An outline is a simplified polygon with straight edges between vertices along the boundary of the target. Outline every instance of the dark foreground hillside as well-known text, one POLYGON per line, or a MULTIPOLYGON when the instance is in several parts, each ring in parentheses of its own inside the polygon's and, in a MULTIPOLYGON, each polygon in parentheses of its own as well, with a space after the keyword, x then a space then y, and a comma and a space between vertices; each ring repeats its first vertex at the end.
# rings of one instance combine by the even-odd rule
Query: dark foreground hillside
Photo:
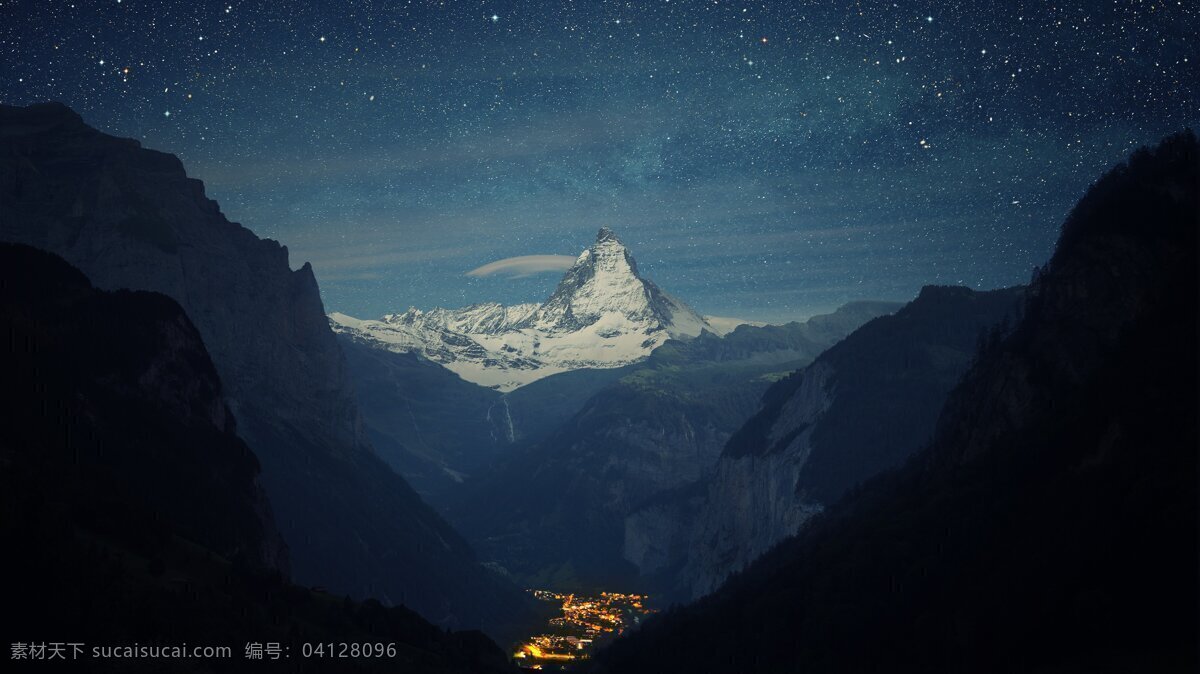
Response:
POLYGON ((1017 672, 1196 671, 1197 625, 1197 188, 1199 155, 1195 136, 1187 132, 1137 154, 1096 183, 1067 219, 1054 258, 1033 282, 1022 319, 1010 334, 992 338, 946 404, 932 445, 901 469, 855 490, 799 536, 785 542, 704 601, 666 614, 600 655, 609 672, 1017 672))
POLYGON ((1009 322, 1022 303, 1022 287, 978 292, 962 287, 926 286, 915 299, 892 314, 875 318, 819 355, 812 363, 775 383, 763 394, 761 408, 730 437, 710 475, 703 482, 700 495, 687 493, 644 506, 625 521, 625 555, 639 563, 639 569, 663 580, 668 595, 691 601, 715 590, 729 576, 805 526, 811 517, 857 484, 900 464, 928 443, 948 395, 972 363, 981 336, 1009 322))
POLYGON ((19 107, 0 105, 0 241, 26 244, 58 254, 83 273, 97 289, 154 291, 176 300, 197 330, 223 386, 223 395, 241 438, 262 463, 261 483, 272 503, 278 527, 289 548, 292 573, 298 581, 354 597, 410 606, 439 626, 483 629, 501 635, 530 616, 524 593, 481 565, 467 542, 379 457, 366 434, 341 350, 330 329, 312 267, 308 263, 292 271, 287 248, 227 219, 199 181, 189 177, 178 157, 141 147, 138 141, 110 136, 90 127, 72 109, 53 103, 19 107))
MULTIPOLYGON (((3 569, 4 648, 17 643, 80 642, 87 647, 121 645, 220 645, 232 648, 229 659, 172 661, 81 661, 60 663, 67 671, 262 671, 263 664, 244 658, 246 643, 279 642, 292 656, 271 669, 318 671, 353 669, 447 672, 505 671, 505 654, 479 633, 446 633, 404 607, 386 608, 376 602, 358 603, 292 585, 286 580, 287 554, 259 483, 259 460, 238 436, 221 396, 221 382, 195 327, 175 301, 157 293, 95 290, 84 275, 57 256, 20 245, 0 244, 0 403, 6 415, 0 429, 0 536, 4 541, 3 569), (300 657, 303 642, 395 643, 395 656, 376 659, 306 661, 300 657)), ((47 661, 26 663, 40 671, 54 666, 47 661)))

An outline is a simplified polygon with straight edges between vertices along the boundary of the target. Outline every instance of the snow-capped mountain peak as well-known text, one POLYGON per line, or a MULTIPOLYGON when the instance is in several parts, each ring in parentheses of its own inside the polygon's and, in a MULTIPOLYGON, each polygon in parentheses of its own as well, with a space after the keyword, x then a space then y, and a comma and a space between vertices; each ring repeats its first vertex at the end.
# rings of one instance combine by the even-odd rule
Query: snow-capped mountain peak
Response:
POLYGON ((505 306, 495 302, 471 305, 455 310, 436 308, 426 312, 412 306, 402 314, 388 314, 382 317, 382 322, 396 326, 421 326, 428 329, 445 330, 469 334, 479 333, 496 334, 512 329, 521 321, 527 318, 539 305, 533 303, 505 306))
POLYGON ((410 307, 405 313, 385 315, 380 321, 362 320, 336 313, 329 315, 334 330, 379 347, 401 352, 414 351, 451 369, 469 381, 507 391, 551 374, 575 369, 619 367, 642 359, 668 338, 695 336, 713 326, 689 307, 640 276, 633 256, 612 230, 604 226, 592 246, 582 252, 545 303, 507 306, 496 303, 482 303, 454 310, 437 308, 426 311, 410 307))
POLYGON ((663 329, 673 336, 696 336, 705 325, 704 320, 684 304, 666 295, 656 285, 639 276, 635 259, 611 229, 604 227, 598 231, 595 243, 580 254, 575 263, 565 274, 551 297, 525 320, 522 325, 550 333, 575 332, 592 325, 612 314, 617 314, 630 323, 653 331, 663 329))

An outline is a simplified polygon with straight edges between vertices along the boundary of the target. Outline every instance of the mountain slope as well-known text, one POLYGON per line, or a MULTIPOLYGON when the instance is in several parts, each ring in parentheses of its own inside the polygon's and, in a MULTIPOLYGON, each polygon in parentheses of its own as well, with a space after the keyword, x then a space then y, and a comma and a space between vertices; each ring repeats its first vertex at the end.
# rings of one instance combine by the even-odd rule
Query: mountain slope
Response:
POLYGON ((1094 185, 1067 218, 1054 257, 1032 284, 1023 317, 1011 334, 989 343, 946 403, 932 445, 896 473, 874 480, 706 599, 651 624, 602 655, 609 671, 908 671, 1195 672, 1197 621, 1197 225, 1200 148, 1193 133, 1168 138, 1155 150, 1141 150, 1094 185))
POLYGON ((501 624, 521 602, 520 594, 483 570, 464 541, 377 457, 364 434, 344 360, 327 322, 311 267, 290 271, 285 248, 225 219, 198 181, 187 177, 177 157, 140 148, 136 141, 108 136, 86 126, 76 114, 59 104, 0 108, 0 238, 54 251, 82 270, 97 287, 156 290, 178 301, 197 328, 225 387, 225 400, 236 419, 238 432, 263 464, 262 480, 290 550, 295 579, 355 596, 407 603, 438 623, 468 626, 501 624))
POLYGON ((366 344, 346 332, 337 335, 345 354, 362 412, 364 427, 381 458, 408 480, 424 499, 439 509, 452 504, 465 479, 477 477, 511 449, 540 441, 580 409, 597 392, 623 375, 628 368, 574 370, 545 377, 506 394, 465 381, 449 370, 415 353, 398 353, 366 344))
POLYGON ((507 307, 494 303, 475 305, 456 310, 436 309, 426 312, 411 308, 406 313, 385 315, 382 320, 362 320, 339 313, 330 314, 331 327, 364 343, 398 352, 414 352, 445 366, 470 382, 507 392, 552 374, 580 369, 620 367, 640 360, 669 338, 693 337, 712 327, 692 309, 639 275, 633 256, 609 228, 601 228, 594 244, 580 255, 544 304, 507 307))
MULTIPOLYGON (((246 641, 275 641, 297 655, 288 671, 298 670, 301 644, 333 641, 395 643, 394 658, 355 662, 354 671, 402 668, 420 672, 506 671, 504 653, 479 634, 446 634, 405 608, 386 609, 375 602, 361 605, 291 585, 285 581, 286 553, 257 480, 259 463, 237 435, 221 395, 221 383, 197 332, 177 303, 158 293, 96 290, 80 272, 55 255, 24 246, 0 243, 0 330, 7 338, 0 350, 0 402, 9 421, 0 426, 0 530, 4 540, 6 638, 12 643, 43 643, 47 637, 85 643, 84 661, 95 644, 205 644, 231 647, 232 657, 190 660, 186 671, 260 671, 263 663, 242 657, 246 641)), ((86 671, 162 671, 165 665, 152 659, 143 661, 70 663, 86 671)), ((321 669, 348 669, 330 662, 321 669)))
MULTIPOLYGON (((236 435, 233 420, 221 397, 221 383, 196 330, 178 305, 160 294, 124 291, 108 293, 93 289, 87 278, 55 255, 24 246, 0 243, 0 317, 6 336, 3 407, 13 422, 4 424, 5 478, 27 490, 32 488, 18 473, 43 485, 38 501, 61 494, 97 509, 96 520, 118 515, 104 512, 106 505, 118 510, 126 499, 170 522, 176 532, 230 559, 236 558, 251 566, 287 571, 287 552, 258 479, 259 467, 255 456, 236 435)), ((35 504, 17 502, 8 505, 21 509, 35 504)))
POLYGON ((711 591, 725 578, 798 529, 805 521, 857 483, 901 462, 928 441, 946 396, 966 369, 982 334, 1014 312, 1021 292, 1015 289, 977 293, 965 288, 928 287, 898 312, 870 321, 821 354, 812 364, 773 385, 763 396, 763 407, 730 437, 712 473, 700 489, 688 489, 676 499, 661 499, 631 514, 625 522, 625 555, 644 575, 656 574, 668 593, 691 599, 711 591))
POLYGON ((694 339, 668 341, 642 362, 626 367, 619 378, 600 389, 572 416, 537 443, 512 449, 493 471, 465 483, 448 516, 474 541, 482 556, 496 561, 519 577, 569 588, 572 582, 629 582, 634 569, 622 559, 623 518, 646 499, 701 478, 712 466, 729 435, 754 413, 759 398, 772 380, 810 362, 820 352, 864 322, 896 308, 892 303, 861 302, 848 305, 833 314, 783 326, 741 327, 722 338, 707 332, 694 339))
POLYGON ((344 333, 338 335, 358 397, 366 431, 380 456, 429 501, 486 465, 508 444, 506 423, 500 417, 504 412, 500 393, 463 380, 449 370, 414 353, 397 353, 365 344, 344 333))

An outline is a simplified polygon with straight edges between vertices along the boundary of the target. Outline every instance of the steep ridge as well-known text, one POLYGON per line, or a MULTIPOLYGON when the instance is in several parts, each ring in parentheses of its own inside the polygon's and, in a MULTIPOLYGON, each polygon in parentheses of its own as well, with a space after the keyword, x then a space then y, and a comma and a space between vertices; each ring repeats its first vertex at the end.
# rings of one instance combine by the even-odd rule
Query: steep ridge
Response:
POLYGON ((136 141, 108 136, 86 126, 76 114, 60 104, 0 108, 0 239, 25 243, 60 254, 103 289, 131 288, 158 291, 178 301, 196 326, 224 384, 225 400, 237 421, 238 432, 262 462, 262 479, 290 552, 295 579, 354 596, 410 605, 440 624, 464 626, 496 625, 507 621, 522 596, 478 564, 466 543, 381 461, 362 432, 359 414, 338 345, 328 325, 310 265, 290 271, 286 248, 225 219, 200 182, 187 177, 177 157, 141 148, 136 141))
MULTIPOLYGON (((221 383, 198 332, 176 302, 158 293, 95 290, 84 275, 53 254, 22 245, 0 244, 0 331, 7 337, 0 351, 0 401, 10 421, 0 426, 0 530, 6 544, 2 567, 11 582, 5 592, 6 639, 27 644, 58 638, 85 644, 81 661, 69 661, 68 668, 92 671, 163 671, 161 660, 97 661, 89 655, 96 644, 219 645, 231 648, 231 657, 188 660, 187 671, 261 671, 264 663, 243 658, 244 643, 273 641, 289 649, 289 663, 275 663, 277 671, 300 671, 299 650, 303 642, 394 643, 392 657, 355 661, 352 671, 468 672, 507 671, 504 653, 479 633, 446 634, 404 607, 386 609, 377 602, 358 604, 288 584, 286 552, 257 479, 260 466, 238 435, 221 395, 221 383)), ((322 671, 351 670, 345 663, 325 662, 322 671)), ((49 661, 39 668, 60 671, 49 661)))
POLYGON ((668 341, 642 362, 626 367, 619 378, 592 395, 573 416, 536 443, 515 448, 491 471, 465 483, 447 514, 472 540, 482 556, 499 564, 521 579, 568 589, 587 583, 630 582, 635 569, 621 558, 624 517, 649 498, 699 479, 710 470, 730 434, 754 413, 759 398, 772 381, 806 364, 826 348, 868 320, 898 308, 893 303, 859 302, 803 323, 762 327, 742 326, 722 338, 707 332, 694 339, 668 341))
POLYGON ((1195 671, 1197 666, 1197 241, 1200 177, 1200 146, 1191 132, 1169 138, 1155 149, 1139 151, 1096 183, 1068 216, 1052 261, 1034 279, 1021 319, 1011 334, 991 339, 946 403, 932 445, 898 471, 870 482, 704 600, 653 622, 601 655, 609 671, 839 671, 986 672, 1195 671))
MULTIPOLYGON (((22 470, 43 486, 47 500, 64 493, 83 507, 95 507, 97 521, 113 515, 103 511, 127 500, 169 522, 174 531, 226 557, 251 566, 287 572, 287 548, 277 532, 266 495, 258 483, 259 465, 251 450, 236 436, 234 422, 221 397, 221 383, 196 330, 177 303, 159 294, 127 291, 96 291, 82 274, 55 255, 26 246, 0 243, 0 322, 8 339, 3 354, 5 381, 3 406, 13 423, 4 423, 5 474, 15 485, 22 470)), ((9 503, 14 508, 37 507, 28 503, 9 503)))
POLYGON ((896 466, 930 439, 938 415, 952 387, 966 370, 983 334, 1012 317, 1018 305, 1020 289, 975 292, 961 287, 925 287, 917 298, 897 312, 872 320, 818 356, 812 364, 776 383, 763 395, 763 407, 730 437, 710 477, 702 485, 690 486, 674 498, 660 498, 631 514, 625 522, 625 556, 644 575, 656 579, 658 593, 692 599, 713 590, 728 576, 794 532, 826 504, 836 501, 845 490, 881 471, 896 466))
POLYGON ((639 361, 669 338, 693 337, 713 327, 688 306, 640 276, 633 256, 611 229, 601 228, 593 245, 581 253, 546 302, 505 307, 495 303, 475 305, 456 310, 438 309, 423 311, 413 308, 401 314, 388 314, 380 320, 362 320, 336 312, 329 315, 332 328, 363 343, 398 352, 413 352, 447 367, 466 380, 502 391, 511 391, 529 383, 557 373, 587 368, 616 368, 639 361))

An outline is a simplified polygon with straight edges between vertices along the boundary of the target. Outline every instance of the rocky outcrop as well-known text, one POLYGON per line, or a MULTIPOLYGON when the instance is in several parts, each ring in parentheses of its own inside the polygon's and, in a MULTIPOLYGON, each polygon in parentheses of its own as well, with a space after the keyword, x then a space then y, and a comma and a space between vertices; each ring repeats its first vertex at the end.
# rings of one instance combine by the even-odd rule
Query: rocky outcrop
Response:
POLYGON ((786 449, 768 454, 720 458, 711 474, 690 491, 702 494, 680 503, 672 501, 642 507, 626 518, 624 556, 645 576, 655 578, 674 591, 674 585, 684 580, 688 592, 695 597, 712 590, 730 571, 740 569, 821 510, 821 503, 805 500, 795 487, 810 454, 813 424, 830 405, 832 398, 826 387, 830 376, 829 367, 819 362, 809 366, 805 384, 785 405, 774 437, 786 431, 786 449), (659 537, 677 542, 672 545, 683 557, 657 559, 638 554, 647 547, 642 541, 659 537), (663 570, 678 570, 674 578, 664 578, 663 570))
POLYGON ((200 182, 187 177, 177 157, 141 148, 137 141, 110 137, 86 126, 75 112, 53 103, 26 108, 0 107, 0 238, 54 251, 85 272, 97 287, 154 290, 176 299, 196 326, 224 384, 225 400, 238 422, 238 431, 263 464, 262 478, 291 551, 295 579, 355 596, 409 604, 439 623, 474 626, 502 619, 515 597, 476 562, 467 544, 376 456, 364 434, 343 357, 328 324, 310 265, 291 271, 286 248, 225 219, 200 182))
POLYGON ((895 314, 874 319, 819 356, 811 365, 772 386, 764 395, 762 408, 730 437, 710 477, 697 487, 704 495, 693 509, 662 502, 633 511, 625 522, 625 557, 669 594, 682 597, 702 596, 799 528, 853 485, 901 462, 930 438, 938 412, 955 381, 966 370, 982 336, 1016 311, 1019 289, 977 293, 964 288, 926 287, 918 298, 895 314), (654 555, 645 558, 646 540, 660 536, 688 541, 675 546, 684 557, 662 561, 654 555), (664 520, 668 514, 678 517, 673 528, 664 520))

